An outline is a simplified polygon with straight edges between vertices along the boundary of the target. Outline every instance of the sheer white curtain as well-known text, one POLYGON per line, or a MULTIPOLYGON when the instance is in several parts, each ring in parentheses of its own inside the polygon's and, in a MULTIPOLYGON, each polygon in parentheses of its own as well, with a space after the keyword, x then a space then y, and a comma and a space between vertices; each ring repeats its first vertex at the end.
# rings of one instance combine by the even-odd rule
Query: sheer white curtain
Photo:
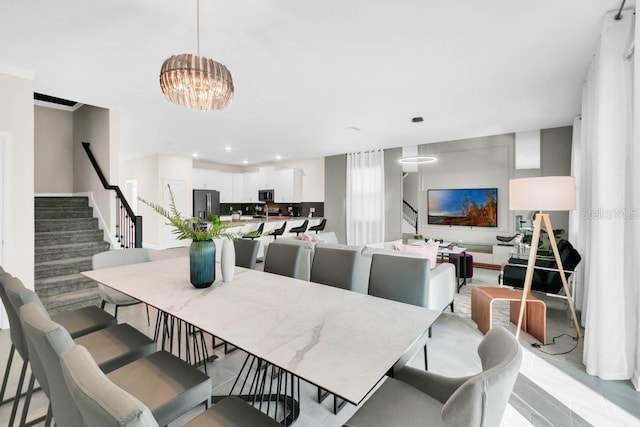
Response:
POLYGON ((582 320, 586 328, 583 358, 588 373, 606 379, 631 379, 639 389, 640 341, 638 324, 640 273, 637 265, 640 260, 640 206, 639 202, 640 176, 637 171, 640 164, 640 152, 633 125, 638 122, 638 105, 640 98, 636 94, 634 107, 634 87, 639 85, 633 52, 635 18, 631 11, 625 11, 621 20, 614 20, 615 12, 605 15, 597 52, 589 69, 583 92, 582 119, 573 150, 572 167, 578 183, 578 210, 572 217, 570 233, 583 257, 581 287, 576 299, 583 310, 582 320))
POLYGON ((347 154, 346 224, 347 238, 347 244, 360 245, 384 241, 385 222, 384 195, 384 152, 380 150, 347 154))

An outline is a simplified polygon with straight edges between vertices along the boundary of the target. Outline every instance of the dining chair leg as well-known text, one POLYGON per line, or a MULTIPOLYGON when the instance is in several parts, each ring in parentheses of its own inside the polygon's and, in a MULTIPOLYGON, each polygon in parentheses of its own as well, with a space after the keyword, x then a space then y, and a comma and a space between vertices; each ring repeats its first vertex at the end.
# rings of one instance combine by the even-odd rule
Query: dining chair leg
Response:
POLYGON ((114 318, 116 318, 117 320, 118 312, 118 307, 119 307, 116 303, 114 313, 114 318))
POLYGON ((13 427, 15 419, 17 414, 18 406, 22 392, 23 387, 27 369, 28 361, 23 361, 23 363, 19 379, 16 393, 15 398, 13 402, 12 409, 9 420, 8 427, 13 427))
POLYGON ((102 300, 101 303, 101 309, 105 310, 104 309, 106 305, 106 301, 104 300, 102 300))
POLYGON ((20 422, 18 426, 25 426, 27 417, 34 388, 35 384, 35 376, 31 373, 24 404, 20 422))
POLYGON ((428 337, 431 338, 432 336, 432 327, 430 326, 428 330, 428 337))
POLYGON ((5 403, 6 403, 12 400, 10 399, 5 402, 4 397, 12 364, 15 351, 15 347, 12 343, 10 350, 3 379, 2 385, 0 389, 0 406, 5 403))

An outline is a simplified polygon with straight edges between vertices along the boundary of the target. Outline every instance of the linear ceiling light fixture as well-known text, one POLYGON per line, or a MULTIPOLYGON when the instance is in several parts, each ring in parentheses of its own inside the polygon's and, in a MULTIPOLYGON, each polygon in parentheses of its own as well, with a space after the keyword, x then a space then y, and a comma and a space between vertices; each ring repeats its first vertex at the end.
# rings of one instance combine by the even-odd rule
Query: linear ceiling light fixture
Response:
POLYGON ((411 164, 422 164, 434 162, 437 160, 435 157, 429 156, 407 156, 409 157, 404 157, 400 159, 400 163, 411 164))
POLYGON ((174 55, 164 61, 161 68, 160 77, 160 86, 165 97, 170 101, 193 110, 203 111, 223 109, 230 103, 234 90, 231 73, 224 65, 213 60, 200 56, 200 22, 199 17, 200 1, 197 0, 197 55, 189 54, 174 55))

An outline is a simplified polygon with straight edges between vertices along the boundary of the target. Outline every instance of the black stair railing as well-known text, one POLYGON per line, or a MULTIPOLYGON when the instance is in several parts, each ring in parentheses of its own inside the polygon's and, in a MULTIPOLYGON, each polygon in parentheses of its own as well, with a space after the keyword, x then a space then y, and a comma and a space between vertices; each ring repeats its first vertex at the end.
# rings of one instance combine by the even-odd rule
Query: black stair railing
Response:
POLYGON ((82 142, 83 147, 104 188, 108 190, 116 191, 116 237, 122 248, 142 248, 142 217, 135 214, 126 199, 119 187, 108 183, 102 171, 90 149, 90 143, 82 142))
POLYGON ((412 207, 409 203, 403 200, 403 216, 404 220, 408 222, 415 230, 416 236, 418 233, 418 211, 412 207))

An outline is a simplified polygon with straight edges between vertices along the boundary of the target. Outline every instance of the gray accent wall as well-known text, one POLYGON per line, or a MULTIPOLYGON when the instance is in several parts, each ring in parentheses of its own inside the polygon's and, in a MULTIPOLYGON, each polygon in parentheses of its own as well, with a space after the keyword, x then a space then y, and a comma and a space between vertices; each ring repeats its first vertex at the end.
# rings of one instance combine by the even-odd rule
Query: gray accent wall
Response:
POLYGON ((399 240, 402 236, 401 226, 402 216, 402 166, 399 161, 402 156, 402 148, 384 149, 385 198, 385 241, 399 240))
MULTIPOLYGON (((422 155, 434 155, 438 161, 419 166, 419 216, 421 233, 426 237, 441 238, 454 243, 460 241, 469 243, 488 244, 496 243, 496 235, 515 235, 515 215, 522 215, 524 220, 529 220, 531 212, 509 211, 508 179, 541 176, 570 176, 572 131, 572 126, 541 130, 541 169, 515 170, 515 134, 498 135, 421 145, 418 152, 422 155), (467 188, 482 188, 485 187, 498 187, 498 228, 427 225, 427 189, 467 188)), ((551 213, 552 227, 568 230, 568 213, 551 213)))
MULTIPOLYGON (((541 176, 567 176, 571 174, 572 127, 563 127, 548 129, 541 130, 541 176)), ((562 229, 566 232, 561 237, 568 238, 569 216, 569 212, 550 212, 551 225, 555 229, 562 229)))
POLYGON ((514 134, 506 134, 422 145, 418 147, 420 155, 431 155, 437 158, 436 162, 420 165, 419 170, 420 179, 419 208, 420 232, 427 238, 437 238, 456 243, 460 241, 469 243, 492 244, 496 241, 496 234, 509 235, 515 229, 513 218, 508 209, 508 182, 513 176, 515 159, 514 154, 514 134), (454 189, 457 188, 498 188, 498 228, 459 226, 427 225, 427 190, 432 189, 454 189))
POLYGON ((324 182, 325 198, 324 217, 327 218, 326 231, 334 231, 340 243, 346 243, 346 174, 347 156, 344 154, 325 157, 325 165, 324 182))

